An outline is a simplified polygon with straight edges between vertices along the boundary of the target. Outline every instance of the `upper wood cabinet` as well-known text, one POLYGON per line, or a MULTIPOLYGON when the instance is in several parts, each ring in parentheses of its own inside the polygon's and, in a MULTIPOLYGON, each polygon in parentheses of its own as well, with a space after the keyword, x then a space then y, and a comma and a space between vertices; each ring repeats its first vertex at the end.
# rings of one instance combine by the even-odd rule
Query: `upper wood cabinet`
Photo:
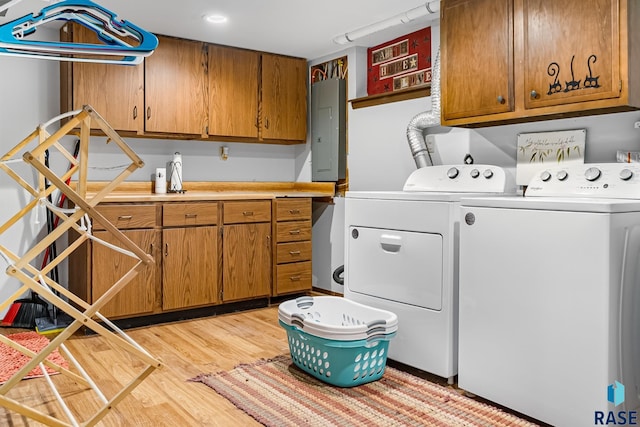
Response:
MULTIPOLYGON (((106 119, 113 128, 122 131, 141 133, 144 128, 144 68, 142 64, 134 66, 61 61, 61 91, 60 95, 61 107, 61 113, 80 109, 85 105, 90 105, 102 116, 106 119)), ((99 43, 94 32, 81 25, 67 24, 61 29, 61 40, 69 42, 99 43)), ((91 124, 97 129, 97 125, 91 124)))
POLYGON ((442 123, 447 126, 480 126, 633 110, 640 108, 640 82, 631 78, 640 72, 640 32, 630 31, 631 25, 640 19, 639 3, 626 0, 595 0, 587 4, 577 0, 559 2, 552 0, 443 0, 441 8, 441 55, 442 123))
POLYGON ((286 57, 270 54, 262 54, 261 89, 261 138, 265 140, 271 139, 297 141, 302 142, 306 141, 307 125, 307 62, 303 59, 286 57))
POLYGON ((208 112, 206 107, 207 103, 206 46, 201 42, 159 36, 159 45, 152 55, 145 59, 145 131, 178 134, 206 135, 207 119, 208 112))
POLYGON ((208 133, 215 136, 258 138, 258 92, 260 55, 258 52, 232 48, 223 46, 208 45, 209 97, 209 126, 208 133))

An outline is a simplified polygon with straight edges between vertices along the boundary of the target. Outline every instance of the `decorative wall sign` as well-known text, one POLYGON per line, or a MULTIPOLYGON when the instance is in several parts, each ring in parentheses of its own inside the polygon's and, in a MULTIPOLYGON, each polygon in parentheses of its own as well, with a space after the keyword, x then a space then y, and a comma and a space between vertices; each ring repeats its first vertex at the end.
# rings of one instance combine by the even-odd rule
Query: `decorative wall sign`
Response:
POLYGON ((368 49, 368 74, 367 87, 368 95, 371 95, 414 87, 430 85, 432 76, 431 63, 431 28, 427 27, 423 29, 395 39, 388 42, 368 49))
POLYGON ((547 166, 565 163, 584 163, 584 156, 586 136, 586 129, 574 130, 517 134, 517 152, 516 185, 528 185, 530 181, 536 174, 547 166))

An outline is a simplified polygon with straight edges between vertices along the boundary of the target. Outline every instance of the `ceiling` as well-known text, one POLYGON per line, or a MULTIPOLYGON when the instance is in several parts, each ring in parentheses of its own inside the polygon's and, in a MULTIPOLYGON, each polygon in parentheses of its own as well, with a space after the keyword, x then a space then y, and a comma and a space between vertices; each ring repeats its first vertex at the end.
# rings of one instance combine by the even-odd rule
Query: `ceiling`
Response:
MULTIPOLYGON (((328 0, 320 1, 298 0, 187 0, 174 1, 162 0, 92 0, 97 4, 117 14, 119 18, 129 21, 153 33, 305 58, 309 60, 321 58, 354 45, 370 47, 430 25, 434 19, 423 17, 361 39, 347 45, 338 45, 332 41, 337 36, 392 17, 414 8, 425 5, 426 1, 414 0, 328 0), (203 15, 216 12, 228 16, 228 23, 216 26, 203 21, 203 15)), ((23 0, 8 10, 5 17, 0 17, 0 24, 19 18, 28 13, 36 13, 54 1, 42 0, 23 0)))

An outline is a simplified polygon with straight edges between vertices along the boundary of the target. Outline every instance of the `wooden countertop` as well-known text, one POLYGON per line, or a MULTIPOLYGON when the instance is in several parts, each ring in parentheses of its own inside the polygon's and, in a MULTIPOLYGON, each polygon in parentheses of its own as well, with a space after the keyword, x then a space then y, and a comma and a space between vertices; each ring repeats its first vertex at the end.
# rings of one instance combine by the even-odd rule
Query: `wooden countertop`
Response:
MULTIPOLYGON (((154 184, 150 182, 124 182, 102 200, 106 202, 122 202, 193 201, 226 200, 267 199, 279 197, 291 197, 332 198, 335 193, 335 183, 330 182, 185 182, 182 187, 187 191, 180 193, 154 194, 154 184)), ((87 194, 89 198, 103 189, 109 183, 100 181, 92 181, 87 183, 87 194)))

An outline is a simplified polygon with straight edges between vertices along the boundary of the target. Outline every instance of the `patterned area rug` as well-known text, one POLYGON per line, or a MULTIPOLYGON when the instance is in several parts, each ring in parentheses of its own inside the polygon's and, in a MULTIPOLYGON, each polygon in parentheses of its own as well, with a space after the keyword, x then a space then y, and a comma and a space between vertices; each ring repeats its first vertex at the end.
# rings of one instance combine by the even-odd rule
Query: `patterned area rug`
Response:
MULTIPOLYGON (((9 380, 16 372, 31 360, 31 358, 16 350, 0 342, 0 385, 9 380)), ((34 331, 11 334, 6 337, 37 353, 49 344, 49 339, 41 335, 34 331)), ((64 368, 68 368, 68 363, 59 353, 57 349, 46 358, 50 361, 64 368)), ((43 376, 42 370, 38 367, 29 372, 25 379, 34 378, 43 376)), ((60 373, 46 366, 47 374, 52 375, 60 373)))
POLYGON ((262 360, 254 364, 239 365, 231 371, 212 374, 202 374, 190 380, 204 383, 265 426, 441 426, 445 427, 464 426, 484 426, 488 427, 515 426, 535 426, 529 422, 501 410, 461 395, 454 390, 443 387, 388 366, 380 380, 351 388, 334 387, 312 377, 295 366, 288 355, 268 360, 262 360))

